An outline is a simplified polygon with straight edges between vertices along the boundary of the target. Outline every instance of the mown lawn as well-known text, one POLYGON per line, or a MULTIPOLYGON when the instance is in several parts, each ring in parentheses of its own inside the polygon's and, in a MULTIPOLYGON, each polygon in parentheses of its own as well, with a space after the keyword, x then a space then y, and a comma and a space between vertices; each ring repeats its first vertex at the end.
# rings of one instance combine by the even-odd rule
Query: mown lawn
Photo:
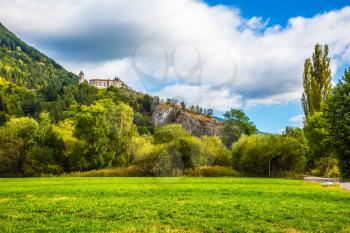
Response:
POLYGON ((244 178, 87 178, 63 178, 54 178, 0 179, 0 232, 291 232, 350 232, 350 192, 344 191, 337 187, 324 187, 298 180, 244 178))

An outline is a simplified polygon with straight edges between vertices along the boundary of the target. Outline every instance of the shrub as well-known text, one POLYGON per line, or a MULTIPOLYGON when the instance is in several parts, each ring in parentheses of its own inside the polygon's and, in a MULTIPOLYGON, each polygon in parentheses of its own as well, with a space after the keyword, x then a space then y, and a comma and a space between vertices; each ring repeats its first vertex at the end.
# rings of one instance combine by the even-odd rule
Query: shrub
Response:
POLYGON ((298 173, 303 171, 305 164, 305 147, 298 142, 298 140, 289 136, 281 135, 254 135, 250 136, 243 136, 237 143, 233 144, 232 150, 233 160, 233 168, 248 175, 261 176, 281 176, 286 172, 294 172, 298 173))
POLYGON ((316 168, 311 171, 312 174, 316 176, 320 176, 329 177, 335 178, 340 176, 340 172, 338 166, 338 160, 334 158, 330 157, 323 157, 325 158, 321 158, 316 164, 316 168))
POLYGON ((201 177, 236 177, 240 174, 231 167, 215 166, 202 166, 197 168, 196 168, 193 170, 188 171, 186 174, 190 176, 201 177))
POLYGON ((157 144, 168 143, 175 140, 179 138, 185 137, 189 137, 190 135, 190 133, 185 130, 181 125, 177 124, 169 124, 156 129, 155 132, 154 137, 156 145, 157 144))
POLYGON ((173 160, 168 152, 167 147, 167 145, 158 145, 154 146, 152 151, 151 151, 145 156, 135 161, 135 164, 140 167, 141 170, 143 174, 154 176, 171 176, 173 172, 173 169, 177 167, 173 164, 173 160))
POLYGON ((222 142, 219 137, 215 136, 205 136, 202 138, 203 152, 203 157, 207 159, 209 165, 227 166, 231 166, 231 154, 230 152, 222 142))
POLYGON ((142 148, 138 149, 136 153, 134 164, 138 166, 142 169, 145 174, 156 176, 168 176, 179 175, 185 169, 191 169, 203 165, 207 165, 208 163, 207 159, 203 157, 203 148, 201 140, 195 137, 185 135, 187 136, 179 137, 172 141, 168 143, 152 145, 149 142, 138 139, 139 146, 143 144, 142 148))
POLYGON ((136 166, 131 166, 129 167, 123 167, 111 168, 96 170, 87 171, 83 172, 79 172, 67 173, 62 176, 77 177, 132 177, 143 176, 142 170, 138 167, 136 166))

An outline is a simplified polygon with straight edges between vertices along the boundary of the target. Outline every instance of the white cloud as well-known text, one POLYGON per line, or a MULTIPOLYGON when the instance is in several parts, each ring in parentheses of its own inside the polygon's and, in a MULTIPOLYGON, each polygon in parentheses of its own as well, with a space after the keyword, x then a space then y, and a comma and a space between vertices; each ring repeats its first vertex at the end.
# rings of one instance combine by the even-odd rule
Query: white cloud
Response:
POLYGON ((305 119, 303 114, 298 114, 300 115, 293 116, 289 118, 289 122, 291 123, 293 127, 303 127, 304 123, 304 121, 305 119))
POLYGON ((208 85, 193 86, 187 85, 183 85, 175 84, 177 85, 168 86, 161 90, 155 93, 157 95, 163 98, 169 97, 170 96, 180 101, 186 100, 187 105, 199 105, 204 106, 208 108, 212 108, 222 112, 226 111, 228 106, 239 108, 244 107, 244 101, 242 100, 242 96, 230 94, 229 90, 224 88, 216 90, 212 90, 208 85))
POLYGON ((269 26, 264 19, 257 17, 246 19, 239 14, 239 10, 222 6, 211 7, 200 1, 188 0, 103 0, 99 1, 93 0, 78 1, 74 0, 51 1, 33 0, 1 0, 0 21, 22 37, 47 52, 61 63, 76 73, 83 69, 88 77, 121 75, 126 82, 135 88, 169 97, 181 97, 189 103, 199 104, 205 107, 211 107, 214 99, 217 110, 222 110, 234 106, 252 106, 260 104, 278 104, 296 100, 300 98, 302 87, 302 72, 304 59, 312 54, 314 43, 329 43, 333 59, 333 73, 344 64, 350 64, 350 7, 317 15, 312 18, 297 17, 290 19, 287 27, 283 28, 278 25, 269 26))

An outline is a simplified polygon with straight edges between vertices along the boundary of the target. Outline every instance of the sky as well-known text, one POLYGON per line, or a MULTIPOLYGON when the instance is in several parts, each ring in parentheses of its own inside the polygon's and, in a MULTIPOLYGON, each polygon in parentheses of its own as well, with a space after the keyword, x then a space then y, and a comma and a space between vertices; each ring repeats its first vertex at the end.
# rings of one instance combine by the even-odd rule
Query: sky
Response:
POLYGON ((87 78, 110 78, 118 76, 134 89, 162 97, 183 100, 189 105, 198 105, 208 108, 213 108, 218 116, 230 108, 242 108, 261 131, 279 133, 287 126, 302 126, 303 116, 301 104, 303 61, 312 54, 315 43, 329 44, 332 61, 331 65, 334 84, 340 78, 345 68, 350 65, 350 1, 338 0, 281 1, 269 0, 209 0, 205 1, 193 0, 70 0, 53 1, 33 0, 0 0, 0 21, 25 41, 39 49, 71 71, 77 73, 83 69, 87 78))

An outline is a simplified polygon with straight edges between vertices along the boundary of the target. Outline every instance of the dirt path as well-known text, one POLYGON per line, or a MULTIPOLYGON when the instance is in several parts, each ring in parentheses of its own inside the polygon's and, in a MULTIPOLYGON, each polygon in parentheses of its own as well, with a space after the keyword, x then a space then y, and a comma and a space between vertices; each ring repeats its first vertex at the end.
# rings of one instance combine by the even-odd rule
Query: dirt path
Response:
POLYGON ((343 187, 342 188, 350 191, 350 182, 343 182, 345 183, 341 183, 339 184, 343 187))
POLYGON ((327 178, 311 176, 304 176, 304 180, 307 181, 312 182, 316 182, 325 184, 329 183, 330 185, 330 182, 335 184, 339 184, 342 188, 347 190, 350 191, 350 182, 340 182, 338 178, 327 178))

